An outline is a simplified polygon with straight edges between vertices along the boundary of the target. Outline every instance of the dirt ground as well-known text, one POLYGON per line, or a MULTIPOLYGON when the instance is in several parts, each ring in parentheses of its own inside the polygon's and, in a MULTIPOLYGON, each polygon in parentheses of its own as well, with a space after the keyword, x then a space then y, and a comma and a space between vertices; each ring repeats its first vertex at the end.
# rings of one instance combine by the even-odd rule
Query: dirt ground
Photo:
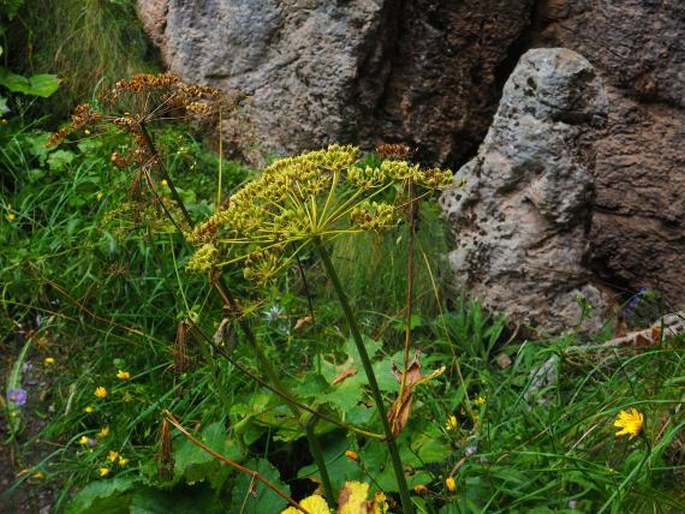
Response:
POLYGON ((46 514, 52 512, 52 506, 59 489, 54 483, 43 478, 50 471, 39 467, 41 460, 50 452, 50 447, 39 439, 39 434, 45 424, 45 420, 53 409, 50 402, 51 373, 47 372, 43 356, 38 348, 29 348, 23 367, 22 389, 26 390, 26 403, 20 407, 21 419, 19 433, 13 438, 8 422, 7 395, 7 380, 25 342, 21 334, 14 333, 0 341, 0 384, 2 392, 0 415, 0 514, 46 514))

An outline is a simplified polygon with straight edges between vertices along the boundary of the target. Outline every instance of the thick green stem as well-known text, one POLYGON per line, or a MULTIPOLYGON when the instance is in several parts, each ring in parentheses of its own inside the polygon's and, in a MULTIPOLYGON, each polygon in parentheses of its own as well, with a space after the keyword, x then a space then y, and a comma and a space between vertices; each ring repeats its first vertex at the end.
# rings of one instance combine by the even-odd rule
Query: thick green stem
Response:
POLYGON ((413 514, 413 508, 401 459, 388 419, 387 412, 372 366, 371 361, 367 352, 355 317, 334 266, 326 249, 320 240, 315 239, 314 243, 322 259, 327 274, 333 285, 361 360, 378 413, 380 417, 398 486, 402 505, 402 509, 405 514, 413 514))
POLYGON ((239 312, 239 308, 237 303, 230 293, 223 279, 220 277, 213 283, 228 306, 236 316, 242 330, 254 352, 260 365, 275 388, 285 393, 283 396, 289 408, 298 422, 305 431, 311 452, 319 471, 325 495, 329 502, 334 503, 336 498, 333 494, 332 486, 319 441, 314 432, 302 419, 302 412, 296 404, 290 400, 288 390, 284 387, 270 361, 262 351, 248 322, 239 312))
POLYGON ((310 451, 319 470, 324 491, 324 496, 332 503, 334 503, 336 499, 328 472, 323 452, 315 433, 314 428, 318 418, 313 417, 304 424, 304 426, 307 436, 310 451))
MULTIPOLYGON (((287 393, 270 362, 263 353, 249 324, 240 314, 237 303, 230 293, 228 288, 223 280, 220 278, 212 283, 226 303, 237 316, 241 328, 253 349, 262 368, 276 388, 287 393)), ((332 487, 319 442, 314 433, 302 420, 302 412, 293 402, 285 400, 291 411, 299 423, 305 431, 314 459, 320 473, 325 495, 332 504, 336 501, 332 493, 332 487)), ((145 124, 140 122, 140 130, 148 150, 151 154, 163 178, 167 181, 173 199, 176 203, 190 228, 193 224, 192 220, 158 152, 150 134, 145 124)), ((185 240, 183 232, 177 224, 169 211, 164 207, 165 213, 185 240)))

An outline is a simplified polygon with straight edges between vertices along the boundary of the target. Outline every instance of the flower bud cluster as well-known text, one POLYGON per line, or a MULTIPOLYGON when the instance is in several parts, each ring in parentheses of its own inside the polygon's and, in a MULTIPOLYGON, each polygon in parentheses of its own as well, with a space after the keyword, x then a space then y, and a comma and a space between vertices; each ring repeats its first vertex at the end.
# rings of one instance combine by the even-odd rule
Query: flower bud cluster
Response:
POLYGON ((280 159, 265 168, 259 177, 250 182, 230 197, 227 205, 188 235, 188 241, 201 247, 188 265, 189 269, 200 271, 230 263, 241 263, 245 278, 262 283, 274 277, 294 257, 287 252, 297 252, 310 240, 344 232, 376 231, 398 223, 404 211, 396 204, 407 201, 401 192, 408 183, 424 189, 439 189, 453 182, 450 170, 428 169, 399 160, 384 160, 377 166, 363 166, 358 163, 360 152, 357 147, 332 145, 325 149, 280 159), (231 258, 226 257, 231 247, 231 258))
POLYGON ((352 209, 350 216, 351 222, 354 227, 364 230, 371 231, 376 231, 387 227, 398 222, 399 218, 396 207, 388 203, 372 201, 363 201, 352 209))

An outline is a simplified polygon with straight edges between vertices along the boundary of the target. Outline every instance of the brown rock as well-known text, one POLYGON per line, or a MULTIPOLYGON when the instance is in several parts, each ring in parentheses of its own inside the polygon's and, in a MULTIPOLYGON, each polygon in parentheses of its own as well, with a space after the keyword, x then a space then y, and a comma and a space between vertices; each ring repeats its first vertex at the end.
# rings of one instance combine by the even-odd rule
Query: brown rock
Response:
POLYGON ((478 146, 496 109, 501 83, 512 65, 509 50, 530 19, 532 0, 417 0, 409 3, 396 0, 223 0, 201 4, 176 0, 137 0, 141 19, 170 69, 188 81, 207 83, 226 89, 240 89, 251 96, 249 111, 256 126, 257 137, 264 150, 285 153, 320 147, 332 141, 349 142, 369 146, 382 142, 402 142, 417 147, 419 156, 429 160, 452 161, 462 160, 478 146))
POLYGON ((596 153, 596 165, 593 170, 596 192, 590 243, 589 265, 600 279, 622 290, 633 292, 642 287, 661 291, 674 310, 685 305, 685 147, 685 3, 679 0, 652 2, 641 0, 606 2, 548 0, 540 4, 538 14, 539 33, 532 40, 538 46, 558 45, 570 48, 582 54, 593 64, 604 79, 610 104, 609 123, 593 145, 596 153))

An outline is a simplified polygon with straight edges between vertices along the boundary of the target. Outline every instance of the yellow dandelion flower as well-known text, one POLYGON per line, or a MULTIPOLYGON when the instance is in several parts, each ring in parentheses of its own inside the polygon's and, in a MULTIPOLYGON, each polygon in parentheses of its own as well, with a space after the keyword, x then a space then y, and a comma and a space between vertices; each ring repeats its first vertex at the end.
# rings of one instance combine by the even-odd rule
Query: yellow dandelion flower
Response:
POLYGON ((110 473, 110 469, 106 467, 102 467, 99 469, 99 473, 100 477, 105 477, 109 475, 110 473))
POLYGON ((88 414, 90 414, 94 412, 94 408, 91 406, 87 406, 84 408, 84 412, 88 414))
POLYGON ((168 188, 168 183, 166 179, 162 179, 161 182, 162 187, 166 188, 167 186, 168 188))
POLYGON ((120 455, 118 452, 114 451, 109 451, 106 459, 112 462, 116 461, 120 456, 120 455))
POLYGON ((8 221, 12 222, 16 220, 16 215, 12 213, 8 213, 6 216, 6 217, 8 220, 8 221))
POLYGON ((485 396, 479 395, 476 399, 475 401, 476 405, 480 406, 484 405, 487 401, 487 399, 485 396))
POLYGON ((98 433, 98 437, 104 438, 105 437, 109 436, 110 432, 110 428, 107 426, 103 427, 102 427, 100 431, 98 433))
POLYGON ((359 454, 351 450, 346 450, 345 452, 345 456, 349 459, 353 461, 358 461, 360 457, 359 458, 359 454))
POLYGON ((121 380, 126 380, 130 379, 130 373, 127 371, 122 370, 118 370, 116 377, 121 380))
POLYGON ((428 491, 428 489, 425 485, 421 484, 420 484, 413 487, 413 491, 417 494, 422 495, 427 493, 428 491))
POLYGON ((450 492, 454 492, 456 488, 456 483, 453 477, 451 476, 450 476, 446 478, 445 483, 445 484, 447 488, 450 492))
POLYGON ((370 514, 388 514, 389 508, 386 495, 382 491, 377 491, 374 496, 369 510, 370 514))
POLYGON ((91 133, 92 132, 88 129, 85 129, 84 132, 85 135, 90 135, 91 133))
MULTIPOLYGON (((329 514, 331 511, 325 499, 319 495, 312 495, 300 501, 300 505, 309 512, 313 514, 329 514)), ((281 512, 281 514, 301 514, 301 510, 291 506, 281 512)))
POLYGON ((107 397, 108 393, 107 389, 104 387, 100 386, 98 387, 97 387, 94 393, 97 398, 103 399, 107 397))
POLYGON ((104 195, 104 193, 100 191, 96 193, 96 197, 97 201, 101 201, 103 199, 104 195))
POLYGON ((118 464, 120 467, 124 467, 127 465, 128 461, 129 460, 125 458, 120 456, 118 460, 118 464))
POLYGON ((52 365, 55 363, 55 359, 52 357, 47 357, 44 359, 44 363, 47 365, 52 365))
POLYGON ((446 427, 447 431, 454 431, 456 430, 458 426, 458 422, 456 416, 452 415, 450 415, 447 420, 446 427))
POLYGON ((629 435, 631 440, 635 437, 640 434, 643 428, 644 420, 644 415, 634 408, 632 408, 628 411, 620 411, 617 419, 614 421, 613 426, 622 429, 615 433, 616 437, 627 435, 629 435))
POLYGON ((78 442, 82 445, 87 445, 89 441, 89 438, 85 435, 81 437, 78 442))

